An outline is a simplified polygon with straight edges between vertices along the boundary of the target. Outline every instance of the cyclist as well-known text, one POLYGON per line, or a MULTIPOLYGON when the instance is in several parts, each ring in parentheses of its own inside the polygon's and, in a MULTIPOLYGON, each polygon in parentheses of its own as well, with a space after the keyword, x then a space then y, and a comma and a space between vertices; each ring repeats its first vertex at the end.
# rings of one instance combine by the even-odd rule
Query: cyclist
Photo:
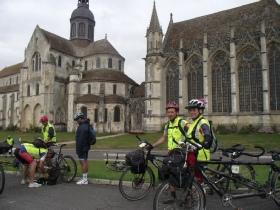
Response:
MULTIPOLYGON (((179 106, 174 102, 167 104, 166 109, 167 115, 169 120, 166 124, 164 128, 164 132, 161 138, 156 142, 152 145, 152 148, 156 147, 161 144, 167 140, 168 140, 168 152, 170 152, 174 149, 179 147, 177 143, 176 142, 182 142, 186 139, 184 135, 181 131, 179 127, 179 126, 182 128, 183 132, 187 132, 189 123, 187 121, 183 120, 178 116, 179 110, 179 106), (180 126, 179 124, 180 121, 180 126)), ((174 186, 170 185, 171 197, 167 198, 164 202, 164 203, 168 203, 173 202, 176 197, 176 189, 174 186)))
POLYGON ((28 165, 30 168, 30 182, 29 186, 30 188, 39 187, 42 185, 35 182, 34 181, 36 168, 37 164, 35 160, 36 159, 40 159, 39 164, 39 168, 42 173, 44 178, 48 179, 48 175, 44 169, 44 165, 45 157, 46 159, 48 153, 48 149, 44 148, 36 148, 33 144, 27 143, 23 143, 25 144, 22 144, 16 148, 14 153, 18 160, 20 160, 23 165, 23 178, 21 182, 21 184, 27 184, 27 175, 28 165))
MULTIPOLYGON (((14 143, 13 137, 12 139, 10 135, 8 135, 8 137, 6 141, 5 141, 9 146, 10 147, 8 151, 8 153, 10 149, 10 153, 12 157, 12 150, 14 143)), ((6 152, 4 155, 6 156, 6 152)))
MULTIPOLYGON (((211 143, 212 140, 210 130, 210 126, 209 121, 203 118, 203 112, 205 108, 206 101, 203 99, 193 99, 188 102, 188 105, 184 108, 188 109, 189 114, 193 121, 193 123, 189 125, 189 127, 187 133, 187 138, 192 139, 192 141, 195 141, 200 142, 203 147, 203 148, 198 151, 197 160, 204 161, 209 161, 210 159, 210 150, 209 150, 211 143)), ((204 185, 203 180, 201 176, 198 172, 195 171, 195 176, 199 184, 200 183, 203 187, 204 185)))
POLYGON ((56 141, 56 133, 54 127, 50 122, 49 124, 48 117, 46 116, 42 116, 40 120, 41 123, 43 124, 42 129, 43 140, 47 143, 50 142, 55 143, 56 141))
POLYGON ((81 165, 82 170, 83 178, 76 183, 77 184, 79 185, 88 184, 87 173, 88 175, 88 160, 87 162, 88 156, 88 151, 90 150, 90 146, 87 141, 88 137, 89 127, 89 119, 86 119, 86 118, 83 113, 77 113, 74 117, 74 122, 75 120, 78 124, 78 127, 76 133, 76 154, 78 155, 79 161, 81 165))

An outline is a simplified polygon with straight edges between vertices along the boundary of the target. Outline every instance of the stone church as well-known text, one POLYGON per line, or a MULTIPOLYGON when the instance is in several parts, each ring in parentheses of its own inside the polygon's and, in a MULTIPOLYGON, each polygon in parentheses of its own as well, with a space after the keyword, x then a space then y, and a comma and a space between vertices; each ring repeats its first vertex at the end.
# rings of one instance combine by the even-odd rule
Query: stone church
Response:
POLYGON ((180 108, 180 115, 187 119, 188 114, 185 107, 190 99, 197 98, 204 98, 208 103, 204 114, 206 118, 213 121, 214 125, 221 124, 229 125, 234 124, 239 127, 250 124, 266 128, 275 126, 280 128, 280 7, 275 0, 259 0, 254 3, 196 18, 175 23, 171 13, 167 31, 163 33, 157 14, 155 2, 153 9, 150 24, 146 32, 147 42, 147 54, 145 60, 145 107, 144 130, 149 131, 159 130, 166 119, 165 107, 167 103, 174 101, 178 103, 180 108))
POLYGON ((89 10, 89 0, 78 0, 78 6, 72 13, 70 20, 70 40, 68 40, 45 30, 37 26, 26 48, 24 62, 4 68, 0 73, 0 125, 4 129, 11 125, 15 125, 23 130, 32 127, 42 126, 39 121, 41 116, 48 115, 50 122, 55 124, 57 130, 66 130, 71 132, 76 130, 76 122, 73 121, 73 116, 78 112, 83 112, 90 120, 97 132, 126 132, 142 126, 137 125, 137 123, 142 125, 142 115, 140 107, 144 107, 144 102, 138 103, 134 95, 141 98, 144 93, 142 84, 142 94, 139 95, 139 85, 124 73, 125 60, 112 45, 107 38, 95 41, 94 36, 95 21, 93 13, 89 10))
POLYGON ((70 20, 70 40, 66 39, 44 30, 37 26, 25 51, 25 58, 23 62, 3 69, 0 73, 0 127, 5 128, 11 125, 15 125, 22 129, 27 129, 31 126, 40 126, 39 120, 41 115, 47 115, 59 130, 59 126, 70 132, 75 131, 76 125, 73 121, 73 115, 77 112, 84 112, 98 132, 117 132, 142 131, 146 132, 159 131, 166 120, 165 104, 174 101, 180 105, 180 116, 187 118, 187 112, 184 108, 190 99, 197 98, 204 98, 208 103, 204 113, 205 117, 213 121, 215 125, 220 124, 244 126, 250 124, 265 127, 280 126, 280 7, 275 0, 256 0, 256 2, 239 7, 179 22, 173 22, 173 15, 171 14, 167 31, 163 33, 157 14, 155 1, 152 10, 151 19, 146 32, 147 44, 147 53, 145 57, 145 81, 139 85, 124 73, 124 66, 125 60, 106 38, 98 41, 94 41, 94 33, 95 21, 93 13, 89 9, 89 0, 78 0, 78 7, 72 13, 70 20))

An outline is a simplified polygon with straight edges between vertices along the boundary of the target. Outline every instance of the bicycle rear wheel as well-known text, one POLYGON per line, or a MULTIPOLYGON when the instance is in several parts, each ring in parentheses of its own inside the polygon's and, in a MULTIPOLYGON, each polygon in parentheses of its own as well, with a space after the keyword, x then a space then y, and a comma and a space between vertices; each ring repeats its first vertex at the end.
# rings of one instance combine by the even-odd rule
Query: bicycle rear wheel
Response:
POLYGON ((171 194, 169 180, 165 180, 159 187, 156 192, 153 202, 153 210, 173 209, 184 210, 186 209, 191 210, 203 210, 205 209, 206 201, 205 195, 202 188, 200 184, 195 181, 193 181, 192 186, 190 190, 185 188, 176 188, 176 199, 172 202, 167 204, 163 201, 165 200, 171 196, 171 194))
POLYGON ((76 176, 77 170, 77 166, 76 162, 72 156, 66 155, 67 156, 63 156, 62 158, 59 162, 59 169, 60 179, 64 182, 68 183, 72 181, 76 176))
POLYGON ((146 196, 151 190, 154 185, 155 179, 154 173, 153 172, 150 167, 147 167, 146 171, 144 173, 140 174, 133 174, 130 169, 130 167, 123 172, 123 173, 120 179, 119 184, 119 189, 121 193, 126 199, 134 201, 139 200, 146 196))
POLYGON ((273 198, 277 205, 280 206, 280 174, 279 172, 275 172, 273 176, 272 185, 273 194, 273 198))
MULTIPOLYGON (((250 165, 237 165, 238 167, 238 173, 233 173, 234 168, 233 170, 232 168, 234 165, 233 163, 232 165, 224 166, 221 171, 236 179, 246 183, 250 182, 255 181, 255 173, 254 168, 250 165)), ((249 188, 246 186, 232 180, 226 179, 228 178, 222 177, 221 180, 220 185, 223 191, 226 193, 233 190, 237 190, 243 188, 243 190, 247 191, 247 192, 251 191, 251 188, 249 188)))
POLYGON ((4 170, 2 165, 0 165, 0 193, 1 195, 3 191, 5 186, 5 177, 4 170))

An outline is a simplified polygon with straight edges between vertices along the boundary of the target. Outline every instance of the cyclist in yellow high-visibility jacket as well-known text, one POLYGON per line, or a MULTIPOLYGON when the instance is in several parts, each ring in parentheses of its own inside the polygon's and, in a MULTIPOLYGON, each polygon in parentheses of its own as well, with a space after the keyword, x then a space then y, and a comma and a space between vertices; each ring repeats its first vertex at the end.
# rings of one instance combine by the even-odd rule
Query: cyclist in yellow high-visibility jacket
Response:
POLYGON ((56 133, 54 127, 50 122, 49 124, 48 117, 46 116, 42 116, 44 117, 41 117, 40 121, 43 125, 42 130, 43 139, 46 143, 50 142, 54 142, 55 144, 56 140, 56 133))
MULTIPOLYGON (((13 138, 11 138, 10 134, 5 142, 10 146, 10 147, 8 151, 8 153, 10 149, 10 153, 12 157, 12 150, 14 143, 14 142, 13 138)), ((6 156, 6 153, 3 154, 6 156)))

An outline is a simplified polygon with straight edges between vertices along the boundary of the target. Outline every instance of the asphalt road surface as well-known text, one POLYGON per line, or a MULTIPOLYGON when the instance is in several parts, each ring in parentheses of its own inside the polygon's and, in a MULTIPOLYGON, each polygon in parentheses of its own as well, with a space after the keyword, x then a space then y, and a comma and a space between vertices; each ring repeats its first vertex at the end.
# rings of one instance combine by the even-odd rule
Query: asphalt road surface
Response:
MULTIPOLYGON (((68 183, 63 183, 60 181, 55 186, 44 186, 37 188, 28 188, 28 186, 20 184, 21 177, 13 175, 6 175, 6 184, 3 192, 0 196, 0 210, 12 210, 16 209, 25 210, 31 210, 35 209, 46 210, 50 209, 69 210, 81 210, 85 209, 102 210, 118 210, 122 209, 127 210, 151 210, 155 190, 152 190, 146 197, 139 201, 129 201, 122 197, 118 190, 118 186, 90 184, 81 186, 74 183, 76 182, 68 183)), ((263 199, 257 197, 235 200, 233 201, 234 205, 243 209, 244 210, 261 210, 265 209, 274 210, 279 210, 280 208, 275 204, 273 200, 263 199)), ((224 207, 221 202, 221 200, 217 195, 211 196, 207 195, 207 210, 229 210, 233 208, 229 207, 224 207)))

